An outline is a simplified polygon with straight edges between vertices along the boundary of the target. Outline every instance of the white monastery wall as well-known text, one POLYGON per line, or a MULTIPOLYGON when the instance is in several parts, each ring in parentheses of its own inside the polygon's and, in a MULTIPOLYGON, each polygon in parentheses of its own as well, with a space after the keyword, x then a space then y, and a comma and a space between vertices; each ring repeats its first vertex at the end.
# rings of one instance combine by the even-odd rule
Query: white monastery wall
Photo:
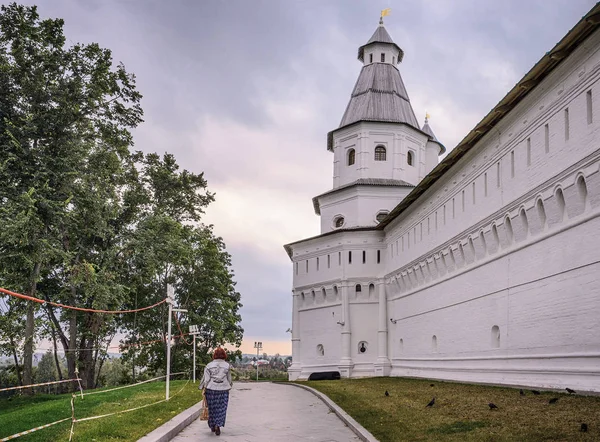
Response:
MULTIPOLYGON (((352 323, 351 348, 351 355, 353 363, 352 374, 353 377, 367 376, 374 376, 374 368, 373 364, 377 356, 377 343, 378 297, 375 290, 367 301, 365 294, 362 300, 350 300, 350 315, 352 323), (363 341, 367 350, 363 353, 360 351, 363 341)), ((362 293, 368 293, 368 290, 364 289, 362 293)))
POLYGON ((389 343, 392 356, 392 374, 437 377, 464 380, 562 387, 567 384, 600 390, 597 368, 600 364, 600 285, 594 278, 600 258, 599 243, 600 188, 599 165, 598 110, 600 55, 597 50, 599 37, 598 33, 542 82, 540 90, 531 94, 456 166, 389 228, 388 297, 392 300, 389 313, 398 322, 391 326, 389 343))
POLYGON ((525 193, 542 185, 559 171, 597 149, 598 123, 587 124, 587 92, 591 91, 592 115, 594 107, 597 111, 596 120, 600 117, 600 89, 597 84, 600 57, 598 51, 588 53, 588 48, 598 44, 599 33, 582 47, 544 80, 537 90, 524 99, 501 123, 442 178, 418 201, 414 203, 407 215, 399 217, 386 232, 389 239, 390 271, 438 246, 461 232, 475 221, 486 217, 515 200, 525 193), (569 138, 566 140, 565 109, 569 115, 569 138), (548 147, 546 147, 546 129, 548 133, 548 147))
MULTIPOLYGON (((341 307, 339 299, 323 301, 321 298, 322 294, 318 290, 315 301, 308 301, 305 307, 301 308, 299 313, 300 329, 300 338, 302 343, 300 355, 304 368, 311 371, 336 371, 341 357, 341 338, 339 325, 335 322, 341 320, 341 307)), ((333 296, 332 292, 327 295, 333 296)))

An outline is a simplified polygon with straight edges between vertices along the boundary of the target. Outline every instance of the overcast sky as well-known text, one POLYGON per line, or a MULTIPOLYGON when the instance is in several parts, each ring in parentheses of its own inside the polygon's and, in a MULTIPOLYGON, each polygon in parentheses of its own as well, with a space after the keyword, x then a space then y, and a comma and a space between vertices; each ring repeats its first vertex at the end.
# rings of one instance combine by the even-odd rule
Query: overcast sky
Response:
POLYGON ((326 149, 326 133, 338 126, 362 65, 356 58, 358 49, 376 30, 381 8, 393 8, 384 22, 389 33, 406 54, 399 68, 417 117, 421 123, 427 110, 436 136, 450 151, 539 59, 557 43, 595 3, 591 0, 226 0, 41 0, 37 2, 41 17, 64 17, 66 37, 72 42, 97 43, 112 50, 115 62, 123 62, 128 71, 136 74, 146 121, 134 132, 135 148, 148 152, 173 152, 181 166, 196 173, 204 171, 211 191, 216 192, 216 200, 207 211, 205 222, 214 224, 216 233, 224 238, 230 252, 243 305, 242 313, 245 335, 242 351, 253 352, 253 341, 262 340, 267 353, 291 354, 290 335, 285 332, 291 325, 292 266, 282 244, 319 234, 319 217, 314 214, 311 198, 332 188, 332 156, 326 149))

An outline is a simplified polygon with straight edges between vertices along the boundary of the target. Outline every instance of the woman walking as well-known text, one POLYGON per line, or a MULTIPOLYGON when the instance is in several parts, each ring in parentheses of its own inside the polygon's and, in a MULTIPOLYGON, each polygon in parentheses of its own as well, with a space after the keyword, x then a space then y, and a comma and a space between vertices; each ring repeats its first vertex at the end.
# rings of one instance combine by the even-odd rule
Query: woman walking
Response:
POLYGON ((213 352, 213 361, 208 364, 205 368, 203 377, 199 385, 199 389, 205 389, 205 395, 208 407, 208 425, 217 436, 220 435, 220 428, 225 426, 226 414, 228 405, 229 391, 233 386, 230 370, 230 365, 226 362, 227 356, 225 350, 219 347, 213 352))

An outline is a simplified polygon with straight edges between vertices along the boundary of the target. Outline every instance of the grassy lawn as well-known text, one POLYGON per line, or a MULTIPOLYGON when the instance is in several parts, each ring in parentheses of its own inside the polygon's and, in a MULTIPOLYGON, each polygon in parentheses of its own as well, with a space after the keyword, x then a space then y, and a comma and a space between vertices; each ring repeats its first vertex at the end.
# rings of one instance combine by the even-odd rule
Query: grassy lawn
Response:
POLYGON ((366 379, 309 382, 303 383, 324 393, 368 430, 381 442, 420 441, 600 441, 600 397, 571 395, 552 392, 543 392, 536 396, 529 390, 524 390, 526 396, 521 396, 518 389, 451 383, 437 381, 396 378, 370 378, 366 379), (589 428, 587 433, 580 432, 581 423, 587 423, 589 428), (429 409, 425 406, 435 396, 435 405, 429 409), (489 401, 498 406, 498 410, 489 410, 489 401), (549 399, 560 398, 555 404, 549 404, 549 399), (386 389, 391 396, 385 396, 386 389))
MULTIPOLYGON (((201 394, 191 382, 179 393, 187 381, 172 381, 170 387, 171 397, 169 401, 147 407, 139 410, 75 424, 73 441, 136 441, 141 437, 201 400, 201 394)), ((11 400, 0 398, 0 439, 7 436, 71 416, 70 395, 36 395, 32 397, 18 397, 11 400)), ((75 401, 75 417, 80 418, 110 413, 152 403, 165 398, 165 382, 152 382, 138 386, 106 393, 86 396, 82 400, 78 395, 75 401)), ((31 434, 19 437, 18 441, 29 442, 36 441, 68 441, 71 424, 70 420, 31 434)))

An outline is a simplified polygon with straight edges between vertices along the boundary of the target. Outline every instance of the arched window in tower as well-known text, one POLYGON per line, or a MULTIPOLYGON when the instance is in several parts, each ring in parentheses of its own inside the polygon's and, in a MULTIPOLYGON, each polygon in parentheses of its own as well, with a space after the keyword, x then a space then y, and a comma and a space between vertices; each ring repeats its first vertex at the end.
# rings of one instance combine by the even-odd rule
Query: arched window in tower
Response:
POLYGON ((347 164, 348 166, 356 164, 355 163, 355 151, 354 149, 350 149, 347 154, 347 164))
POLYGON ((373 54, 371 54, 373 53, 369 54, 369 62, 372 63, 373 63, 373 54))
POLYGON ((386 161, 386 149, 383 145, 379 145, 375 147, 374 160, 376 161, 386 161))
POLYGON ((414 164, 414 155, 413 151, 408 151, 407 156, 407 163, 409 166, 413 166, 414 164))

